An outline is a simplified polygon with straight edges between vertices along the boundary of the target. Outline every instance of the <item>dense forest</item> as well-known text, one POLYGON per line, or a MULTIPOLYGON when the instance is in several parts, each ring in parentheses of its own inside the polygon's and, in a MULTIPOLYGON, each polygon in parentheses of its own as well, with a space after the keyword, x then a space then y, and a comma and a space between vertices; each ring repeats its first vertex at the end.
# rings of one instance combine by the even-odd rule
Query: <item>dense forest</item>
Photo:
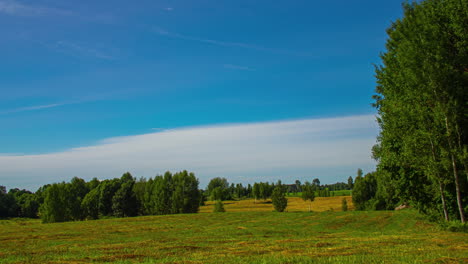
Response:
POLYGON ((362 173, 356 177, 353 200, 358 209, 391 209, 400 204, 408 204, 431 216, 434 220, 442 218, 447 221, 456 219, 465 223, 465 216, 468 210, 468 1, 454 0, 429 0, 418 3, 404 3, 404 17, 394 22, 387 31, 388 35, 386 50, 381 56, 382 64, 376 67, 377 86, 374 105, 378 112, 377 120, 381 129, 377 144, 373 149, 373 155, 378 163, 376 171, 363 176, 362 173))

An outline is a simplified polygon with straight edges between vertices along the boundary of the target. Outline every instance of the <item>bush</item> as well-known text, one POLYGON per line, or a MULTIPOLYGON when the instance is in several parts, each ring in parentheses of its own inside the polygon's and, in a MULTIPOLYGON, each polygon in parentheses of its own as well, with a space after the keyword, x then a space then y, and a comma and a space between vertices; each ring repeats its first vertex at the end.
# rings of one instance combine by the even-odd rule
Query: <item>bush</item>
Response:
POLYGON ((221 200, 219 200, 214 204, 214 208, 213 212, 225 212, 224 206, 221 200))
POLYGON ((342 211, 347 211, 348 209, 347 202, 346 198, 343 198, 342 201, 342 211))
POLYGON ((444 222, 440 224, 443 230, 444 229, 453 232, 461 232, 468 233, 468 223, 462 223, 459 221, 450 221, 448 222, 444 222))

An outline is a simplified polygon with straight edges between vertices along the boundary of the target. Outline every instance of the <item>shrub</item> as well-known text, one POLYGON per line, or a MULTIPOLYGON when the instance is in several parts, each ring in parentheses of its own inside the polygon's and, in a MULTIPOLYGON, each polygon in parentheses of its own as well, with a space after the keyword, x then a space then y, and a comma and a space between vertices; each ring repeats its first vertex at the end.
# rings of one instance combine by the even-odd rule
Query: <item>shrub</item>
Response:
POLYGON ((448 222, 444 222, 440 224, 443 230, 444 229, 453 232, 461 232, 468 233, 468 223, 462 223, 459 221, 450 221, 448 222))
POLYGON ((347 211, 348 209, 347 202, 346 198, 343 198, 342 201, 342 211, 347 211))
POLYGON ((219 200, 214 204, 214 208, 213 212, 225 212, 224 206, 221 200, 219 200))

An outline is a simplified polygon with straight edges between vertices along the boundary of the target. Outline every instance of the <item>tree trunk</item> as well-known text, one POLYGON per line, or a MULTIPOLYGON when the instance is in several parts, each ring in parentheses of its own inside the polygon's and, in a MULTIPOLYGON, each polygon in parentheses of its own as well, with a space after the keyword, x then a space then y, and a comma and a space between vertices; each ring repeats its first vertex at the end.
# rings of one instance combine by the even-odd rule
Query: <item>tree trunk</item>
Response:
POLYGON ((450 132, 448 124, 448 119, 446 115, 445 120, 447 133, 448 139, 449 149, 452 162, 453 172, 455 180, 456 193, 457 201, 460 217, 461 222, 465 224, 465 219, 462 202, 461 194, 459 184, 459 180, 457 166, 456 160, 454 155, 450 138, 450 132))
POLYGON ((457 137, 458 145, 461 157, 460 158, 463 165, 465 169, 465 173, 467 177, 467 181, 468 179, 468 163, 467 158, 465 155, 464 151, 466 151, 467 150, 463 148, 463 144, 462 143, 460 130, 458 124, 456 126, 457 137))
POLYGON ((456 191, 457 201, 460 217, 461 222, 464 223, 465 223, 465 219, 462 202, 460 189, 459 184, 458 172, 457 170, 455 158, 453 154, 451 154, 453 170, 454 171, 455 183, 456 191))
MULTIPOLYGON (((443 183, 439 173, 438 172, 437 167, 435 173, 437 178, 439 182, 439 189, 441 197, 442 206, 443 206, 444 217, 446 221, 449 221, 449 217, 447 209, 445 196, 443 183)), ((431 143, 431 145, 432 155, 434 163, 437 163, 437 160, 435 152, 435 147, 433 143, 432 138, 429 138, 431 143)))
POLYGON ((445 197, 443 185, 441 180, 439 183, 439 188, 441 196, 441 199, 443 207, 444 216, 446 221, 449 221, 449 217, 447 209, 445 197))

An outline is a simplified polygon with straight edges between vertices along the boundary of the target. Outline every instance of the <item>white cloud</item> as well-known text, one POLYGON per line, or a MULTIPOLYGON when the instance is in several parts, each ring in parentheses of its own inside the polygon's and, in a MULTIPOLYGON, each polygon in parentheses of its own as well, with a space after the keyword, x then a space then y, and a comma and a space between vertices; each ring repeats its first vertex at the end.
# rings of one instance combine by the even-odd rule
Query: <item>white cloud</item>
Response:
POLYGON ((94 177, 103 178, 117 177, 127 170, 135 176, 151 177, 166 170, 177 171, 184 169, 194 171, 201 181, 201 187, 205 186, 209 179, 218 176, 223 176, 234 182, 249 182, 253 180, 272 180, 281 179, 286 182, 319 173, 322 182, 330 182, 338 179, 343 181, 359 167, 371 168, 375 165, 369 156, 377 134, 377 126, 372 115, 336 118, 313 119, 244 124, 233 124, 176 129, 147 134, 106 139, 93 146, 76 148, 57 153, 17 156, 0 156, 0 182, 11 186, 34 189, 43 184, 71 179, 74 175, 87 179, 94 177))

